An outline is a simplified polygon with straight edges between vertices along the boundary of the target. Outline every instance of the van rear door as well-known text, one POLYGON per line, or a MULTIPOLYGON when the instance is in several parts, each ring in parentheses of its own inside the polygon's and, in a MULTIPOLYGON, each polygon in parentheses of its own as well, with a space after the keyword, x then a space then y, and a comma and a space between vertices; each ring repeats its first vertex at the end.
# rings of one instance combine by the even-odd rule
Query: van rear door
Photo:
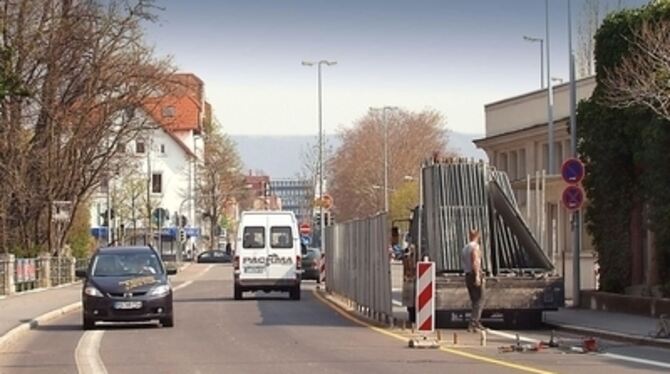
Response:
POLYGON ((268 279, 297 279, 297 256, 300 250, 299 240, 295 223, 290 215, 277 215, 268 217, 268 228, 269 232, 268 241, 268 279))
POLYGON ((268 245, 267 240, 268 234, 266 228, 266 218, 261 216, 256 216, 246 222, 243 226, 241 249, 239 254, 240 268, 240 280, 260 280, 268 278, 266 262, 268 256, 267 247, 268 245))

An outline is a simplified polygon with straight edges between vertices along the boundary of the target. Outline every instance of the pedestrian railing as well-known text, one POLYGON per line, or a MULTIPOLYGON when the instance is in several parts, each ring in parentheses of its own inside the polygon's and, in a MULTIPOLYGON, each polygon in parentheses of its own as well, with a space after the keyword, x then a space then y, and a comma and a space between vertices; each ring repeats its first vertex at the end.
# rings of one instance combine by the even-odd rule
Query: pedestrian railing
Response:
POLYGON ((9 268, 9 262, 8 260, 0 259, 0 295, 5 295, 7 292, 7 275, 9 268))
POLYGON ((67 257, 55 257, 50 259, 50 276, 51 286, 56 286, 64 284, 74 282, 74 271, 75 259, 67 257))
POLYGON ((326 228, 326 241, 325 245, 327 284, 328 290, 344 297, 351 301, 356 309, 374 319, 389 321, 393 317, 390 265, 388 250, 390 242, 390 232, 386 214, 381 214, 370 218, 353 221, 332 226, 326 228))
POLYGON ((89 259, 76 260, 70 257, 58 257, 16 258, 11 254, 9 255, 0 255, 0 295, 6 295, 23 292, 38 288, 46 288, 71 283, 76 281, 75 274, 75 270, 78 266, 86 268, 89 259))

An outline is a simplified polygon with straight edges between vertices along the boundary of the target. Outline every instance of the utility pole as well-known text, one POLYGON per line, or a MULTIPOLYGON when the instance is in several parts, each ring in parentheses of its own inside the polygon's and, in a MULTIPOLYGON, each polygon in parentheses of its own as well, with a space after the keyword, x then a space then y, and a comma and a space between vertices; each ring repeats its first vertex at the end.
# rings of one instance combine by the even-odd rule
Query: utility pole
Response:
POLYGON ((549 19, 550 21, 549 12, 549 0, 545 0, 546 32, 546 43, 547 75, 548 103, 548 120, 548 171, 549 175, 554 175, 555 170, 554 165, 555 161, 554 160, 555 156, 554 151, 554 134, 553 111, 554 100, 553 97, 553 91, 551 77, 550 50, 550 30, 549 19))
POLYGON ((322 112, 322 65, 332 66, 338 63, 335 61, 322 60, 318 62, 309 62, 303 61, 302 66, 310 66, 317 65, 318 83, 318 119, 319 163, 319 203, 320 231, 320 241, 322 252, 325 248, 325 224, 323 203, 324 168, 324 162, 323 158, 324 154, 324 148, 322 112))
POLYGON ((148 226, 147 227, 145 243, 149 245, 153 243, 152 217, 151 195, 152 183, 151 157, 151 139, 150 137, 148 146, 146 150, 147 156, 147 193, 146 197, 147 201, 148 226))
MULTIPOLYGON (((574 51, 572 47, 572 27, 571 0, 568 0, 568 35, 569 57, 570 91, 570 123, 571 145, 571 153, 573 157, 578 158, 577 146, 576 111, 576 89, 575 66, 575 60, 574 51)), ((572 219, 573 249, 572 253, 573 269, 573 306, 578 308, 580 300, 580 280, 581 224, 580 210, 574 210, 572 219)))

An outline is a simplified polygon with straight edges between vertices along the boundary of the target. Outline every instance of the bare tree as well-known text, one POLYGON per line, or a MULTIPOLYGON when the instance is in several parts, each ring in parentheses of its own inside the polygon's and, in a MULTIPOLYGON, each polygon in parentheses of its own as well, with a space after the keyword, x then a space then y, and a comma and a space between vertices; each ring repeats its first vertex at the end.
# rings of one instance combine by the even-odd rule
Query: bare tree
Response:
MULTIPOLYGON (((342 220, 365 217, 382 210, 383 194, 382 190, 384 169, 383 156, 383 131, 382 114, 370 111, 351 128, 341 130, 339 135, 342 142, 333 157, 329 161, 329 190, 333 196, 337 216, 342 220)), ((389 139, 389 188, 392 190, 403 183, 406 176, 412 176, 417 180, 421 162, 436 152, 446 152, 447 136, 442 116, 434 111, 426 111, 419 113, 400 111, 387 115, 389 139)))
POLYGON ((206 126, 211 130, 205 135, 204 148, 204 159, 199 169, 200 174, 197 187, 198 205, 203 211, 209 222, 210 249, 214 249, 217 226, 222 218, 227 201, 243 190, 243 181, 241 170, 241 162, 234 143, 228 136, 224 134, 216 126, 206 126))
POLYGON ((633 31, 629 40, 629 51, 614 68, 606 72, 604 83, 606 88, 605 97, 608 104, 614 107, 621 108, 636 106, 643 106, 649 108, 662 118, 670 120, 670 23, 663 21, 643 21, 639 28, 633 31))
POLYGON ((12 233, 7 232, 4 239, 23 246, 52 244, 60 245, 68 229, 54 237, 51 231, 51 202, 57 200, 72 200, 73 215, 105 173, 124 162, 119 151, 125 143, 147 129, 148 123, 132 109, 145 106, 148 99, 164 90, 172 69, 168 61, 154 59, 152 50, 143 43, 141 22, 154 19, 152 12, 155 8, 151 0, 70 1, 50 0, 4 1, 0 7, 1 47, 13 53, 3 61, 4 68, 16 76, 29 97, 6 97, 0 104, 0 169, 9 182, 0 185, 0 195, 9 196, 5 205, 7 212, 3 224, 17 229, 12 233))

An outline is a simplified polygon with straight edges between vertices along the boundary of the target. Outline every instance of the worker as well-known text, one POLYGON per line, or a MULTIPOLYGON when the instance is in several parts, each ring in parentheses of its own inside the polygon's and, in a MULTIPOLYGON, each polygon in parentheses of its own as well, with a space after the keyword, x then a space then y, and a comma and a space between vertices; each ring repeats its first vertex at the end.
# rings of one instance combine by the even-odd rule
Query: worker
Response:
POLYGON ((481 266, 481 251, 479 243, 480 233, 478 229, 469 229, 469 243, 461 250, 461 261, 463 270, 465 273, 465 279, 468 292, 472 305, 471 319, 468 328, 468 332, 476 332, 485 329, 480 320, 484 306, 485 282, 481 266))

